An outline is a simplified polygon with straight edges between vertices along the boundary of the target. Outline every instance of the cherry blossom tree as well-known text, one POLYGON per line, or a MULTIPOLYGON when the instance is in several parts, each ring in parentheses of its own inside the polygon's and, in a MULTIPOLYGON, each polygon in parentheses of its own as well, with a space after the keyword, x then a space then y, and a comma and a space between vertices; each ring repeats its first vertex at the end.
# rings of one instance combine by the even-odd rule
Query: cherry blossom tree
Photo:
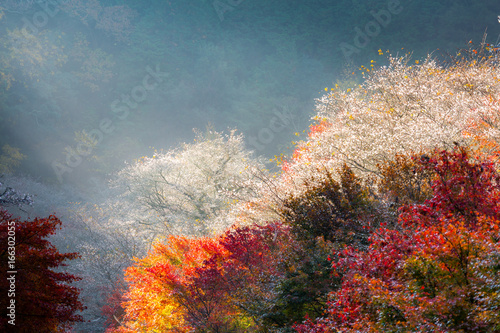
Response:
POLYGON ((157 154, 150 158, 144 157, 122 170, 114 184, 123 189, 123 199, 131 204, 126 209, 134 213, 128 219, 142 223, 143 228, 149 226, 155 234, 179 234, 204 235, 222 231, 234 222, 229 213, 231 207, 241 201, 245 201, 256 197, 262 183, 258 175, 266 172, 262 161, 253 157, 251 152, 244 148, 243 137, 232 131, 226 135, 210 130, 205 134, 198 134, 194 143, 184 144, 181 148, 157 154))
POLYGON ((484 44, 477 50, 471 48, 453 57, 446 66, 429 56, 424 61, 412 60, 411 55, 399 56, 389 56, 389 65, 377 68, 374 60, 370 66, 360 68, 365 76, 365 82, 355 89, 334 90, 317 100, 316 124, 307 139, 299 143, 292 159, 288 161, 283 184, 292 191, 317 170, 336 170, 345 162, 358 174, 378 174, 377 164, 390 160, 396 153, 414 152, 436 148, 452 148, 457 145, 472 145, 482 149, 488 142, 490 152, 494 152, 500 141, 500 119, 498 115, 498 99, 500 95, 500 83, 497 79, 500 71, 498 64, 487 50, 488 46, 484 44))

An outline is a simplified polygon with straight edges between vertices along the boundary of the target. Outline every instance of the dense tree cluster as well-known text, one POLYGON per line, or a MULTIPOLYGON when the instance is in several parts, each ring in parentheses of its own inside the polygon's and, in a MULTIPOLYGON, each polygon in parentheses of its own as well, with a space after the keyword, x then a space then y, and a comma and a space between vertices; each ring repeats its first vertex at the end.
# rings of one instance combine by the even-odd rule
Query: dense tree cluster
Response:
POLYGON ((311 138, 299 144, 295 153, 297 157, 286 167, 298 175, 309 175, 319 168, 338 168, 345 162, 358 173, 377 173, 377 164, 388 162, 397 154, 431 149, 438 147, 449 149, 457 145, 472 146, 489 154, 498 153, 498 138, 500 134, 498 107, 500 93, 499 68, 489 46, 483 45, 479 51, 471 48, 451 58, 452 64, 444 65, 430 57, 424 61, 412 60, 410 55, 397 57, 389 56, 389 65, 376 68, 375 61, 368 67, 361 68, 367 80, 355 90, 344 91, 335 89, 318 100, 317 126, 313 128, 311 138))
POLYGON ((419 162, 419 170, 432 170, 434 175, 432 196, 422 204, 406 204, 400 210, 397 230, 383 226, 371 233, 369 250, 363 252, 351 246, 345 248, 333 262, 334 274, 343 275, 341 287, 330 294, 325 316, 296 327, 298 332, 330 332, 338 330, 345 332, 379 332, 386 331, 409 332, 494 332, 500 328, 500 319, 498 315, 499 293, 500 208, 499 204, 500 180, 496 165, 490 162, 475 159, 463 148, 451 152, 438 151, 419 162))
MULTIPOLYGON (((122 314, 110 332, 154 331, 159 328, 164 331, 237 332, 295 330, 299 332, 372 331, 442 332, 461 331, 496 331, 500 323, 496 309, 500 304, 498 299, 500 234, 500 177, 495 164, 473 154, 465 148, 457 148, 451 151, 439 150, 412 156, 415 173, 428 174, 431 179, 430 195, 424 200, 406 201, 399 210, 397 220, 387 225, 375 216, 381 202, 374 197, 360 204, 365 208, 361 213, 353 208, 344 214, 337 200, 348 204, 349 187, 334 185, 335 194, 313 188, 305 192, 300 205, 285 204, 281 222, 233 228, 220 236, 208 238, 188 238, 172 236, 162 243, 157 243, 149 254, 127 270, 128 291, 121 300, 124 310, 115 306, 117 313, 122 314), (344 190, 347 196, 334 200, 344 190), (307 318, 313 318, 302 324, 295 324, 307 318)), ((331 189, 333 180, 327 178, 323 184, 331 189)))
MULTIPOLYGON (((14 218, 0 208, 0 245, 1 266, 16 261, 16 329, 28 332, 76 331, 143 332, 500 332, 500 233, 500 178, 499 174, 500 108, 499 49, 483 43, 442 60, 430 56, 424 60, 377 50, 388 57, 358 68, 365 81, 359 86, 358 75, 351 75, 317 100, 317 111, 307 137, 296 144, 292 156, 279 160, 276 174, 266 169, 265 163, 246 148, 243 136, 209 129, 192 142, 133 161, 114 174, 110 189, 97 183, 114 171, 112 165, 142 150, 145 141, 167 143, 164 132, 181 141, 192 126, 204 126, 207 120, 239 128, 249 134, 249 141, 260 153, 272 151, 285 136, 299 130, 313 90, 343 64, 375 53, 378 48, 367 35, 363 48, 351 45, 360 35, 359 22, 379 24, 384 12, 392 31, 411 31, 391 38, 381 32, 377 44, 421 46, 433 28, 452 46, 454 30, 464 32, 477 22, 467 17, 457 24, 456 16, 468 11, 479 17, 495 5, 494 1, 404 2, 386 12, 377 1, 208 1, 70 1, 3 0, 0 6, 0 18, 4 24, 0 38, 0 141, 0 175, 36 168, 41 147, 52 147, 43 164, 55 161, 66 177, 86 179, 90 173, 101 193, 84 203, 75 202, 68 215, 69 227, 56 233, 62 221, 55 217, 29 219, 14 218), (426 22, 439 21, 447 26, 441 30, 426 22)), ((32 195, 20 195, 3 177, 0 186, 0 207, 22 207, 33 204, 32 195)), ((7 300, 1 299, 0 331, 10 329, 7 300)), ((10 295, 13 283, 2 276, 0 292, 10 295)), ((40 176, 55 181, 54 174, 40 176)))
MULTIPOLYGON (((62 164, 73 171, 64 173, 64 180, 79 183, 90 172, 104 178, 119 163, 136 157, 150 146, 165 147, 190 139, 190 128, 204 126, 209 120, 221 129, 236 127, 245 133, 254 148, 270 156, 285 149, 294 132, 299 132, 307 125, 313 99, 323 86, 338 83, 342 86, 356 86, 357 75, 345 77, 341 74, 346 63, 352 71, 353 64, 368 62, 380 47, 398 50, 402 47, 417 52, 419 57, 436 48, 453 50, 467 39, 479 40, 488 24, 496 24, 496 0, 486 0, 475 3, 459 0, 449 3, 428 0, 423 3, 408 1, 390 1, 383 3, 371 0, 356 2, 341 0, 335 2, 291 0, 285 3, 256 0, 244 3, 239 1, 153 0, 148 2, 88 0, 1 0, 0 5, 0 139, 25 154, 27 159, 18 167, 22 172, 40 175, 43 181, 54 181, 62 164), (75 135, 83 130, 99 129, 102 120, 112 117, 114 131, 88 153, 84 146, 78 160, 74 151, 80 143, 75 135), (144 79, 147 67, 158 66, 170 76, 153 90, 127 97, 144 79), (115 99, 127 101, 128 114, 111 109, 115 99), (380 27, 374 36, 364 35, 367 27, 380 27), (287 113, 284 123, 273 120, 277 113, 287 113), (43 152, 47 159, 40 160, 41 147, 52 147, 43 152), (348 55, 342 45, 350 45, 348 55), (53 168, 54 159, 60 164, 53 168)), ((495 33, 490 25, 488 32, 495 33)))
POLYGON ((370 68, 368 80, 355 91, 332 92, 319 100, 317 123, 311 127, 308 138, 299 143, 291 159, 280 161, 281 174, 263 179, 257 196, 234 203, 237 224, 223 232, 201 237, 172 236, 158 241, 143 259, 137 259, 126 271, 127 287, 121 297, 112 296, 106 313, 113 323, 108 332, 162 331, 171 332, 457 332, 492 332, 500 329, 499 305, 500 195, 500 175, 498 171, 498 107, 495 101, 500 95, 497 63, 485 49, 477 57, 458 57, 454 65, 443 67, 430 59, 422 63, 411 63, 408 57, 392 58, 390 67, 370 68))

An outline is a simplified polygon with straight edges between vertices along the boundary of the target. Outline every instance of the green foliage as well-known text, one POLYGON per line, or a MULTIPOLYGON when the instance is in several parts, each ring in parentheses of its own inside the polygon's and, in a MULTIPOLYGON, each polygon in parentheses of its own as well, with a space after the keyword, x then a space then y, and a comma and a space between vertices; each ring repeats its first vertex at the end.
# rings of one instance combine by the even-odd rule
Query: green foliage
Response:
POLYGON ((280 209, 280 215, 284 223, 289 226, 296 239, 286 250, 286 260, 282 263, 284 275, 279 284, 277 298, 270 312, 265 318, 265 322, 270 328, 289 329, 296 323, 307 317, 314 318, 321 317, 327 306, 328 294, 340 286, 341 276, 332 277, 331 254, 347 245, 351 245, 361 248, 367 248, 370 223, 369 218, 373 212, 374 202, 370 198, 368 188, 362 184, 349 167, 345 165, 338 173, 338 182, 328 170, 317 171, 324 177, 306 181, 300 194, 293 194, 284 200, 280 209))
POLYGON ((6 143, 2 148, 2 152, 0 156, 0 174, 13 173, 20 164, 26 157, 25 155, 21 153, 19 149, 11 146, 6 143))
POLYGON ((293 231, 302 239, 314 239, 321 237, 328 241, 338 245, 353 244, 360 246, 366 246, 369 233, 366 229, 369 225, 367 220, 371 207, 368 191, 348 166, 344 166, 339 172, 340 182, 336 181, 330 171, 324 169, 322 179, 312 179, 304 183, 301 195, 292 195, 284 201, 280 213, 284 221, 291 226, 293 231))
POLYGON ((70 54, 72 62, 75 67, 80 66, 79 70, 73 72, 74 75, 80 79, 84 86, 88 87, 93 92, 99 91, 101 89, 102 85, 110 82, 114 75, 112 70, 115 64, 113 60, 113 56, 98 48, 90 48, 89 43, 84 35, 78 33, 70 54))
POLYGON ((397 154, 393 160, 382 162, 377 165, 379 176, 376 180, 377 189, 380 196, 392 204, 396 209, 403 205, 422 203, 432 196, 431 182, 435 175, 431 170, 423 169, 419 166, 419 161, 424 161, 430 157, 425 154, 415 155, 397 154))
POLYGON ((277 287, 277 296, 271 308, 263 318, 264 327, 281 332, 293 331, 292 326, 297 322, 301 322, 305 317, 315 318, 320 317, 326 309, 328 294, 340 286, 340 277, 332 277, 332 269, 330 259, 333 246, 320 238, 315 241, 295 240, 286 247, 284 255, 286 259, 281 263, 284 274, 277 287))

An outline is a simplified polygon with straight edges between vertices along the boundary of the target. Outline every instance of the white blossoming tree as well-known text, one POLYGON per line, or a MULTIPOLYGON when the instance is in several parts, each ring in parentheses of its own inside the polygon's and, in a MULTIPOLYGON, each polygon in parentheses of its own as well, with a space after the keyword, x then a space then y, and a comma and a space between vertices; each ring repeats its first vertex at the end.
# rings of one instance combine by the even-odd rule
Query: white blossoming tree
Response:
POLYGON ((91 330, 104 323, 101 308, 106 302, 106 298, 111 297, 124 286, 123 269, 131 264, 134 257, 145 256, 153 241, 172 234, 182 234, 190 236, 203 236, 223 231, 237 221, 235 212, 240 203, 255 198, 262 185, 262 176, 267 174, 263 163, 244 147, 243 137, 233 131, 226 135, 213 131, 209 131, 199 134, 194 142, 166 152, 158 153, 150 158, 145 157, 125 167, 112 182, 112 188, 101 188, 103 200, 96 198, 96 204, 75 204, 71 212, 71 225, 64 234, 65 238, 61 241, 61 246, 76 249, 83 257, 72 265, 71 270, 84 278, 79 284, 88 309, 82 313, 90 322, 77 326, 84 330, 91 330))
POLYGON ((129 218, 149 229, 155 235, 177 234, 206 235, 222 231, 235 221, 229 217, 230 210, 237 202, 251 199, 258 193, 262 181, 256 175, 266 171, 261 160, 252 157, 252 153, 244 148, 243 137, 232 131, 227 136, 210 130, 203 134, 198 134, 194 143, 184 144, 178 149, 156 154, 150 158, 145 157, 128 166, 119 173, 115 184, 123 189, 123 198, 128 204, 127 210, 131 212, 129 218))
POLYGON ((334 90, 317 101, 316 125, 311 127, 309 138, 299 143, 292 159, 285 164, 284 182, 292 185, 287 188, 293 192, 307 179, 313 177, 318 170, 339 170, 344 162, 360 175, 377 174, 377 164, 392 159, 396 153, 418 152, 435 148, 448 148, 457 145, 472 146, 493 155, 499 153, 500 131, 499 103, 500 99, 500 67, 485 43, 479 50, 471 49, 456 56, 445 67, 429 56, 425 61, 411 60, 411 56, 389 57, 389 65, 376 69, 374 64, 368 68, 364 67, 366 81, 354 90, 340 91, 334 90))

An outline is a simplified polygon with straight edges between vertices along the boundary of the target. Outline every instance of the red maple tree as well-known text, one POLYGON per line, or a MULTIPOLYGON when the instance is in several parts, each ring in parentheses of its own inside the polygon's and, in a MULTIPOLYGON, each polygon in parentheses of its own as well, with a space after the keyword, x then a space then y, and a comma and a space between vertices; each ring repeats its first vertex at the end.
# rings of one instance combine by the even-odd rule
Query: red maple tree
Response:
POLYGON ((201 332, 250 332, 260 324, 260 319, 270 308, 276 296, 274 289, 281 275, 279 265, 283 260, 282 255, 284 247, 290 243, 289 229, 278 223, 270 223, 264 226, 249 226, 230 229, 222 235, 211 238, 187 238, 179 236, 170 236, 164 244, 157 242, 146 258, 137 260, 135 265, 127 269, 126 279, 129 283, 129 290, 122 298, 118 297, 109 300, 109 306, 105 309, 108 317, 120 323, 120 327, 110 327, 107 332, 132 332, 140 330, 150 331, 201 332), (121 317, 115 315, 117 306, 120 301, 125 312, 121 317))
POLYGON ((438 151, 429 156, 425 155, 419 156, 420 172, 430 170, 435 175, 432 186, 433 196, 422 204, 407 204, 400 209, 399 226, 396 230, 383 227, 372 233, 370 248, 365 252, 348 246, 340 255, 341 259, 333 264, 337 273, 343 275, 343 282, 340 289, 332 293, 325 317, 296 326, 296 330, 303 333, 330 332, 374 332, 378 331, 403 332, 496 332, 500 329, 499 300, 500 272, 499 258, 500 248, 500 177, 495 164, 474 159, 468 151, 462 148, 458 148, 453 151, 438 151))
POLYGON ((72 323, 84 320, 74 312, 85 309, 79 299, 79 290, 69 284, 80 279, 59 269, 65 266, 64 261, 79 258, 78 253, 60 253, 57 249, 47 238, 60 228, 61 222, 55 215, 47 218, 36 218, 32 221, 24 221, 18 218, 14 218, 4 210, 0 209, 0 265, 1 269, 0 290, 0 331, 7 332, 65 332, 70 328, 72 323))

